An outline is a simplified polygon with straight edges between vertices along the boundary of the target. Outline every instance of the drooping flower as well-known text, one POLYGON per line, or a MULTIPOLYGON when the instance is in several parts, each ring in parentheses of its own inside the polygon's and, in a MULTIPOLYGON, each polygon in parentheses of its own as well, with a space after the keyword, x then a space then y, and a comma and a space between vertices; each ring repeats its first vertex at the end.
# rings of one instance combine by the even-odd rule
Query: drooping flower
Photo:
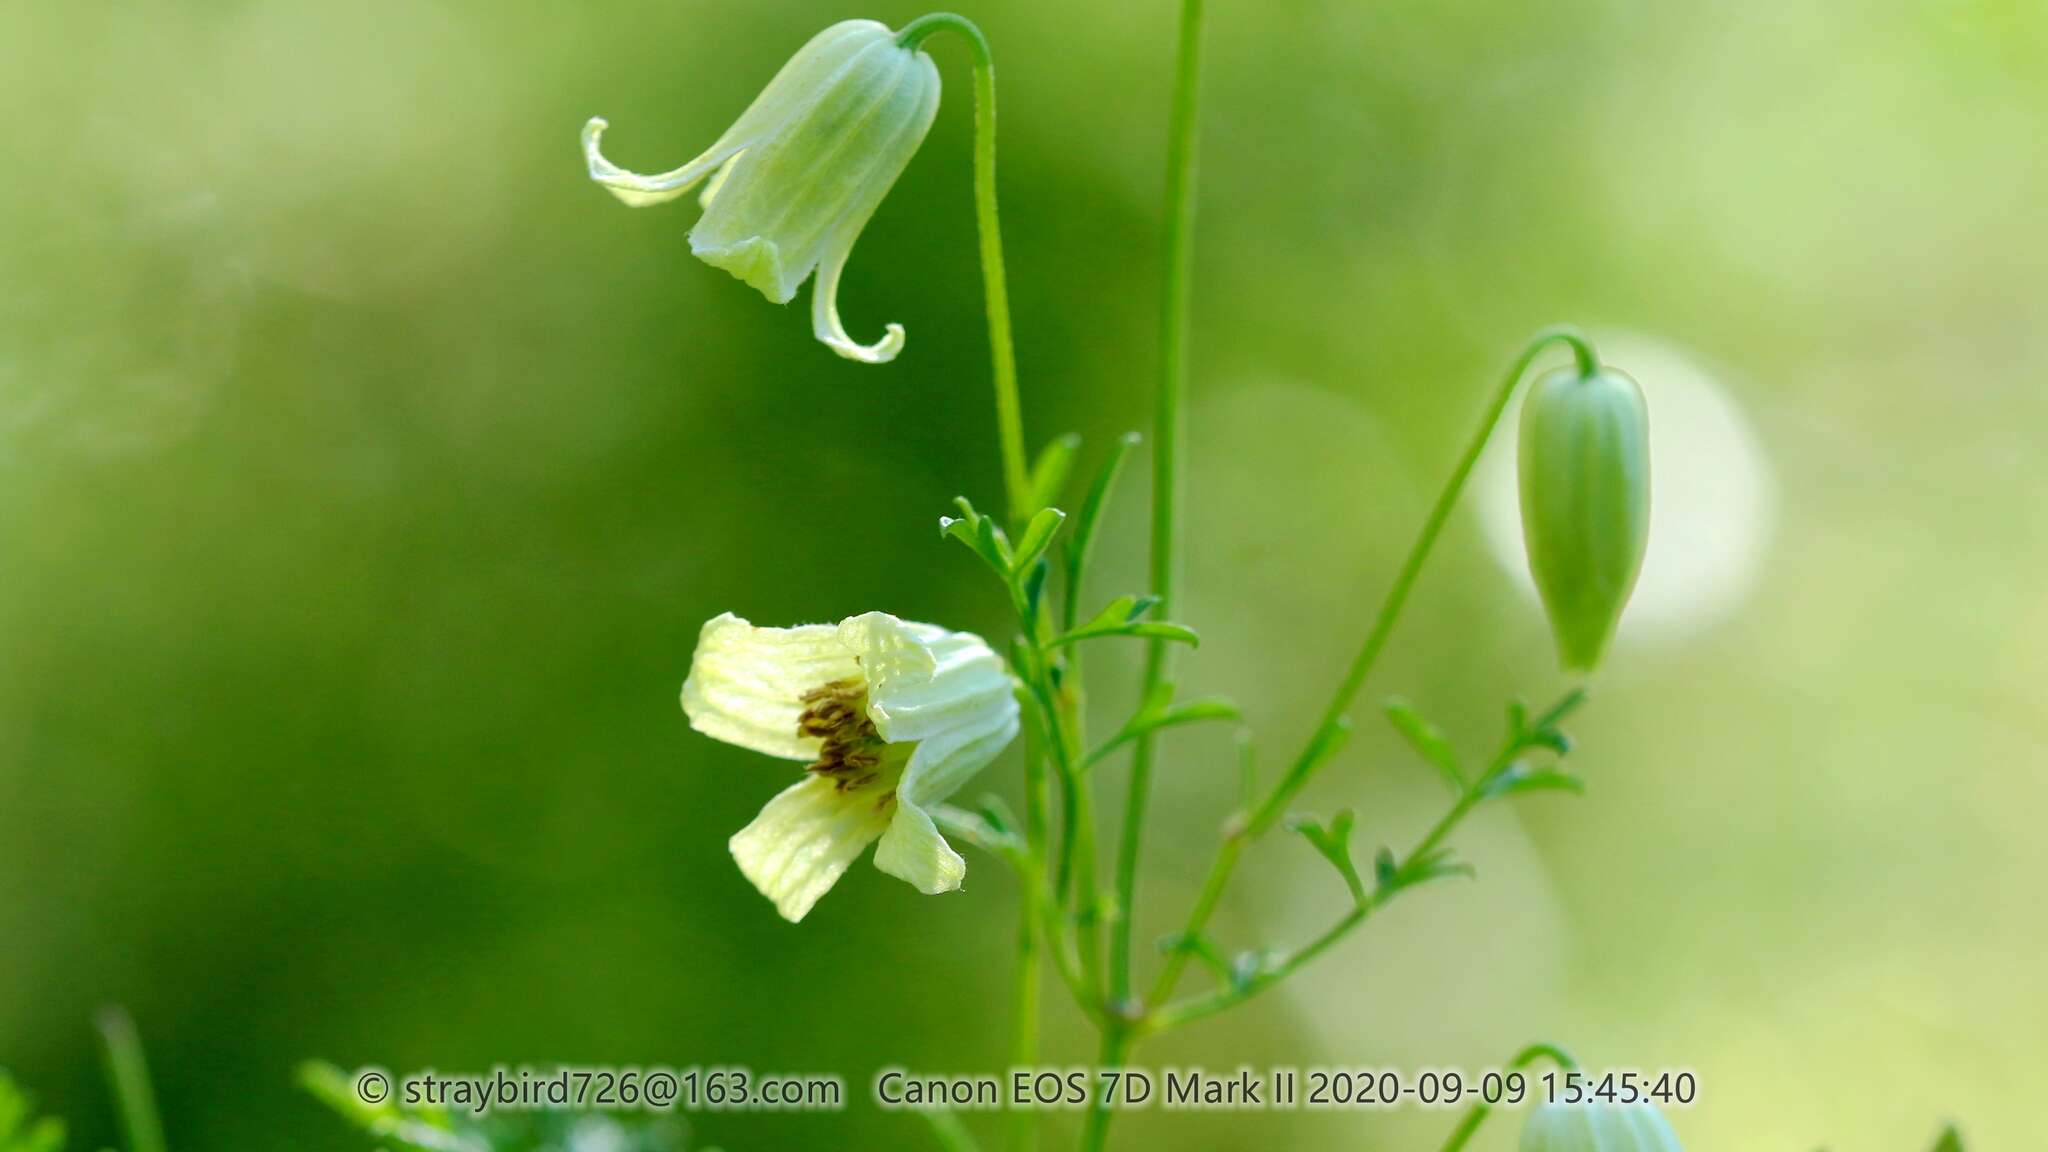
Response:
POLYGON ((830 26, 802 47, 731 127, 704 153, 673 171, 643 176, 619 168, 601 155, 600 140, 608 122, 594 117, 583 130, 583 144, 590 176, 631 207, 673 200, 709 177, 701 202, 705 212, 689 233, 693 254, 756 288, 774 303, 787 303, 815 269, 812 308, 815 336, 842 356, 868 363, 887 363, 903 348, 905 330, 892 322, 878 342, 864 346, 848 336, 837 310, 838 281, 859 234, 925 138, 940 101, 940 79, 932 59, 920 49, 900 47, 892 30, 872 20, 852 20, 830 26))
POLYGON ((982 638, 872 612, 833 624, 759 628, 728 612, 704 624, 681 701, 692 726, 708 736, 784 759, 807 762, 805 779, 772 798, 753 822, 732 837, 728 845, 743 874, 792 922, 800 920, 870 843, 878 841, 875 866, 931 895, 959 888, 966 864, 939 833, 928 811, 998 755, 1019 730, 1019 711, 1010 676, 982 638))
POLYGON ((1532 576, 1541 596, 1565 668, 1591 672, 1604 653, 1637 580, 1648 543, 1650 475, 1647 409, 1639 386, 1628 377, 1606 369, 1586 373, 1568 367, 1546 375, 1535 383, 1523 406, 1518 458, 1524 538, 1532 576))
POLYGON ((1552 1103, 1536 1108, 1524 1123, 1519 1146, 1520 1152, 1684 1152, 1676 1134, 1657 1108, 1647 1103, 1618 1104, 1590 1101, 1576 1104, 1552 1103))

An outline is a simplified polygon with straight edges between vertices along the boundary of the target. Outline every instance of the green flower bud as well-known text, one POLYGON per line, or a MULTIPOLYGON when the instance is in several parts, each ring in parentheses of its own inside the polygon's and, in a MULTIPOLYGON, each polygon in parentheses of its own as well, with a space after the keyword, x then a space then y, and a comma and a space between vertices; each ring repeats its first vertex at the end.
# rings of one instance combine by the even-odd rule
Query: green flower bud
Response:
POLYGON ((1534 582, 1540 592, 1564 666, 1574 671, 1592 671, 1608 645, 1640 571, 1648 536, 1650 487, 1647 411, 1640 389, 1630 378, 1606 369, 1583 375, 1578 369, 1562 369, 1538 379, 1524 403, 1519 439, 1519 482, 1525 545, 1534 582))
POLYGON ((1684 1152, 1676 1134, 1658 1110, 1650 1104, 1607 1104, 1596 1101, 1578 1104, 1548 1104, 1535 1109, 1524 1123, 1519 1146, 1520 1152, 1684 1152))
POLYGON ((590 176, 631 207, 674 200, 708 177, 702 216, 689 235, 697 257, 738 277, 776 303, 788 303, 804 280, 817 271, 812 307, 815 336, 843 356, 872 364, 892 360, 905 342, 902 326, 890 323, 882 340, 865 346, 848 337, 835 306, 839 279, 858 235, 924 140, 940 101, 940 75, 927 53, 898 45, 895 32, 875 21, 853 20, 828 27, 797 52, 735 123, 705 153, 667 174, 641 175, 620 169, 601 154, 600 141, 607 121, 593 117, 584 130, 583 143, 590 176))

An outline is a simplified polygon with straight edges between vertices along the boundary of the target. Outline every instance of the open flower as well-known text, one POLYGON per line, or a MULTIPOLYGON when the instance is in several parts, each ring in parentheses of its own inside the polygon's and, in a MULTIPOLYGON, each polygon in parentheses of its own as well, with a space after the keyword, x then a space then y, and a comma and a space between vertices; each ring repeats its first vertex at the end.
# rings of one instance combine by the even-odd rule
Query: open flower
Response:
POLYGON ((733 274, 777 303, 787 303, 815 269, 812 318, 817 338, 842 356, 870 364, 892 360, 905 343, 903 327, 890 323, 882 340, 863 346, 848 336, 837 311, 839 277, 863 228, 922 142, 935 117, 940 95, 939 74, 927 53, 898 46, 895 32, 875 21, 855 20, 832 25, 802 47, 730 128, 706 152, 673 171, 644 176, 620 169, 601 154, 599 142, 608 122, 595 117, 584 127, 583 144, 590 176, 632 207, 670 201, 710 177, 701 201, 705 211, 689 235, 693 254, 733 274))
POLYGON ((1005 748, 1019 729, 1018 706, 1005 666, 981 638, 875 612, 833 624, 763 629, 727 612, 704 625, 681 701, 692 726, 706 735, 777 757, 807 762, 805 779, 779 793, 728 844, 742 872, 792 922, 800 920, 870 842, 878 841, 876 867, 931 895, 959 888, 966 864, 939 833, 926 809, 950 795, 1005 748))

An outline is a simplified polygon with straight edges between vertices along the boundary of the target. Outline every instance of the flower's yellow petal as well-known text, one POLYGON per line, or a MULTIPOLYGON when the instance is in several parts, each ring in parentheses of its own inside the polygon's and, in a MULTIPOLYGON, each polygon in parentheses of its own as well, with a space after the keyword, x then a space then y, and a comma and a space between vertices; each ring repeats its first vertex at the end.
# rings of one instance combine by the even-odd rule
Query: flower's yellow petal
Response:
POLYGON ((872 40, 875 29, 888 30, 875 22, 855 20, 837 23, 815 36, 788 61, 741 116, 706 152, 672 171, 646 176, 619 168, 602 155, 599 142, 608 123, 602 118, 591 118, 583 132, 583 145, 590 178, 606 187, 624 203, 638 208, 674 199, 725 164, 754 141, 776 131, 815 102, 849 60, 872 40))
POLYGON ((879 735, 890 744, 915 744, 897 792, 914 809, 941 801, 995 757, 1017 732, 1019 710, 1013 683, 1002 662, 979 636, 875 613, 847 619, 840 626, 840 643, 858 655, 867 678, 867 712, 879 735))
MULTIPOLYGON (((931 680, 938 665, 928 643, 950 634, 935 626, 906 622, 886 613, 870 612, 841 621, 836 635, 840 644, 858 658, 868 689, 871 704, 877 693, 885 697, 903 685, 921 684, 931 680)), ((895 741, 887 726, 887 716, 876 715, 872 706, 868 710, 884 740, 895 741)))
POLYGON ((926 809, 945 799, 1000 753, 1016 735, 1019 725, 1014 697, 1008 711, 990 717, 986 726, 978 729, 956 728, 919 742, 896 788, 896 812, 878 846, 875 861, 877 867, 912 884, 927 895, 958 889, 965 872, 965 862, 939 834, 926 809))
POLYGON ((798 760, 813 759, 822 742, 816 737, 798 735, 798 719, 805 706, 802 696, 828 683, 861 681, 863 672, 854 652, 839 641, 840 628, 829 625, 810 625, 791 628, 760 628, 728 612, 705 623, 680 699, 692 726, 706 735, 774 756, 798 760))
POLYGON ((887 789, 873 788, 841 790, 831 778, 812 776, 774 796, 752 823, 729 839, 729 848, 742 873, 791 922, 800 921, 822 895, 832 887, 855 858, 886 829, 890 819, 887 789))
POLYGON ((910 884, 924 894, 934 895, 956 890, 960 887, 966 871, 965 860, 944 840, 925 809, 903 802, 899 795, 894 815, 880 841, 874 859, 877 868, 910 884))
POLYGON ((1019 731, 1019 715, 1014 697, 1009 699, 1007 708, 995 708, 973 722, 945 730, 917 743, 897 787, 899 795, 916 806, 929 806, 947 799, 1000 753, 1019 731))
POLYGON ((893 743, 933 739, 961 729, 971 734, 986 730, 996 717, 1017 715, 1013 683, 1001 659, 975 634, 950 632, 930 625, 904 624, 918 639, 930 662, 918 666, 878 667, 878 660, 863 654, 870 682, 868 711, 883 739, 893 743))
POLYGON ((966 865, 934 827, 926 809, 950 796, 1009 745, 1019 729, 1019 709, 1010 678, 1000 660, 978 636, 909 623, 902 626, 916 634, 933 661, 928 672, 871 678, 868 711, 885 740, 916 743, 896 787, 897 811, 876 852, 876 866, 929 894, 953 890, 960 885, 966 865))

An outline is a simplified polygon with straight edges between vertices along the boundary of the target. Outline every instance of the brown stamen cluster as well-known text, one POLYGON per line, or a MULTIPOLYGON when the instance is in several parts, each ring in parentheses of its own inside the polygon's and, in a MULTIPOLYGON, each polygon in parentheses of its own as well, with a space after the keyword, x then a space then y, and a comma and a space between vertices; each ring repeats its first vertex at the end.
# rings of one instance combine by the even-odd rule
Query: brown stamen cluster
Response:
POLYGON ((885 745, 865 711, 865 687, 856 681, 841 680, 828 683, 801 696, 805 708, 798 718, 798 734, 823 740, 818 760, 805 769, 832 779, 841 793, 861 788, 878 779, 885 745))

